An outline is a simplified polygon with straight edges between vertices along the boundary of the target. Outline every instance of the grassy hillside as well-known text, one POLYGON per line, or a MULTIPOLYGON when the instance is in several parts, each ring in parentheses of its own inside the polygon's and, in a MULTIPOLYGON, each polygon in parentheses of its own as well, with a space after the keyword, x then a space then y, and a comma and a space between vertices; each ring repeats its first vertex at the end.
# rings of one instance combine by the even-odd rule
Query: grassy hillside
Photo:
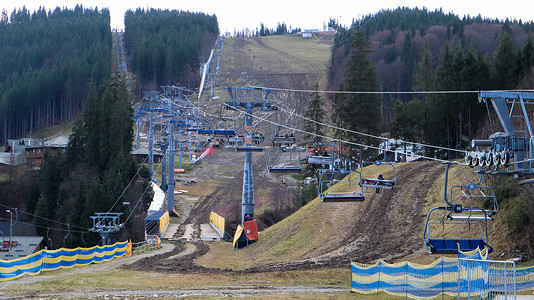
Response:
POLYGON ((311 39, 305 39, 296 35, 286 35, 282 36, 271 36, 251 38, 244 38, 240 37, 228 38, 220 60, 220 70, 218 82, 228 86, 262 85, 260 86, 295 89, 313 88, 317 81, 321 89, 326 86, 327 73, 333 41, 333 37, 329 36, 318 37, 311 39))
MULTIPOLYGON (((347 265, 350 260, 361 262, 372 262, 381 257, 389 261, 406 260, 428 263, 435 260, 438 256, 427 254, 423 241, 423 232, 427 214, 432 207, 444 206, 443 193, 445 166, 436 162, 414 162, 401 164, 397 167, 398 183, 392 191, 382 191, 379 195, 370 189, 365 192, 366 201, 359 203, 323 203, 317 198, 289 217, 260 233, 260 241, 240 251, 232 251, 230 244, 212 244, 210 252, 198 260, 198 263, 209 266, 240 269, 281 262, 291 264, 299 263, 318 264, 329 262, 340 266, 347 265)), ((494 257, 512 249, 513 243, 500 215, 497 220, 489 224, 489 243, 494 249, 494 257)), ((454 184, 465 184, 479 180, 468 167, 459 166, 452 168, 449 177, 449 187, 454 184)), ((391 174, 390 166, 369 166, 364 169, 364 177, 375 178, 378 173, 383 173, 387 179, 391 174)), ((467 228, 463 227, 445 231, 435 230, 436 236, 454 238, 462 235, 467 228)), ((357 187, 337 184, 330 191, 349 191, 357 187)))

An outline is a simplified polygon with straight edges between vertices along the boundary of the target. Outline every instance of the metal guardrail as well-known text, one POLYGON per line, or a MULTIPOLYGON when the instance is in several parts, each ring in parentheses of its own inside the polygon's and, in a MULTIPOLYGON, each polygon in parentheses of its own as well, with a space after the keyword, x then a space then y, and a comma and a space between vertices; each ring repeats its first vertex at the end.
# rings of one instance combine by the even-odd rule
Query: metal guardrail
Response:
POLYGON ((158 238, 150 238, 142 242, 132 243, 132 255, 135 255, 147 253, 160 248, 160 239, 158 238))
POLYGON ((498 261, 478 259, 459 258, 458 279, 458 299, 516 299, 517 284, 516 277, 516 269, 515 262, 511 261, 498 261))

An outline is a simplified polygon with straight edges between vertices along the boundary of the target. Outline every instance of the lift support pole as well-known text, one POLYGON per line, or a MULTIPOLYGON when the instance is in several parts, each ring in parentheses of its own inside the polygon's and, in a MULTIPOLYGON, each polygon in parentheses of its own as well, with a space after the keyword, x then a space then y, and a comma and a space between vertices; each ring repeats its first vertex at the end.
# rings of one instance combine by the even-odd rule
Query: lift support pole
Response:
POLYGON ((243 178, 242 207, 242 223, 247 220, 254 219, 254 185, 252 159, 252 152, 246 150, 248 145, 252 149, 252 113, 254 108, 259 108, 263 111, 277 110, 277 107, 271 104, 267 99, 271 89, 244 87, 225 87, 229 93, 231 101, 227 102, 228 107, 241 110, 245 109, 245 146, 242 151, 245 151, 244 169, 243 178))

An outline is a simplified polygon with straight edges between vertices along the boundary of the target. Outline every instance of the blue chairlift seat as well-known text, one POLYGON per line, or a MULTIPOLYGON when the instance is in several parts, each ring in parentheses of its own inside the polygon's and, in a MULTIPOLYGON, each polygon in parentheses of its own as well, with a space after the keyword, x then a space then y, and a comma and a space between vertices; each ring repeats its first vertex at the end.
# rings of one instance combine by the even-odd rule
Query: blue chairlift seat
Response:
POLYGON ((332 157, 328 156, 308 156, 307 159, 307 163, 310 164, 317 164, 324 165, 331 164, 332 162, 332 157))
POLYGON ((326 193, 322 195, 321 196, 322 202, 360 202, 365 200, 364 196, 362 194, 354 193, 326 193))
POLYGON ((227 130, 219 129, 217 130, 213 130, 213 134, 217 136, 233 136, 235 135, 235 131, 233 130, 227 130))
POLYGON ((431 249, 431 253, 442 254, 454 254, 459 252, 457 251, 472 251, 477 249, 477 248, 481 250, 485 248, 485 244, 483 239, 429 239, 428 242, 431 249))
POLYGON ((236 151, 241 152, 261 152, 263 151, 263 147, 259 146, 253 146, 241 145, 236 147, 236 151))
POLYGON ((213 134, 213 131, 215 130, 207 129, 198 129, 198 133, 201 134, 213 134))
POLYGON ((301 168, 297 166, 270 166, 272 167, 268 167, 269 172, 272 173, 299 173, 301 172, 301 168))

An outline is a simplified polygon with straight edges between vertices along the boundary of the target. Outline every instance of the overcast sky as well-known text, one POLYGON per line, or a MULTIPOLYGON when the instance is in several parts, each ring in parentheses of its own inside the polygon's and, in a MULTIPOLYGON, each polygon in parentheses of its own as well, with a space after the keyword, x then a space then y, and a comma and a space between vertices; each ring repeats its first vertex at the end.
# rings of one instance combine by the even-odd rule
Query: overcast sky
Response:
POLYGON ((387 8, 393 9, 400 6, 426 8, 433 10, 441 7, 445 13, 452 12, 462 17, 466 15, 475 16, 480 14, 484 17, 503 19, 507 18, 528 21, 534 20, 531 1, 521 0, 496 1, 492 0, 481 1, 465 0, 436 1, 432 0, 420 1, 385 0, 363 1, 352 0, 340 1, 311 1, 291 0, 287 1, 273 0, 263 1, 249 0, 144 0, 11 0, 0 0, 1 8, 10 12, 25 5, 31 12, 42 6, 48 9, 53 9, 58 6, 72 8, 79 3, 88 8, 105 7, 110 8, 112 28, 124 28, 123 17, 128 8, 134 10, 139 7, 162 8, 174 9, 213 14, 217 16, 221 32, 258 28, 261 22, 268 28, 275 28, 278 22, 285 22, 287 26, 296 27, 303 29, 319 29, 331 18, 337 19, 344 25, 349 26, 353 19, 358 19, 367 14, 374 13, 387 8))

